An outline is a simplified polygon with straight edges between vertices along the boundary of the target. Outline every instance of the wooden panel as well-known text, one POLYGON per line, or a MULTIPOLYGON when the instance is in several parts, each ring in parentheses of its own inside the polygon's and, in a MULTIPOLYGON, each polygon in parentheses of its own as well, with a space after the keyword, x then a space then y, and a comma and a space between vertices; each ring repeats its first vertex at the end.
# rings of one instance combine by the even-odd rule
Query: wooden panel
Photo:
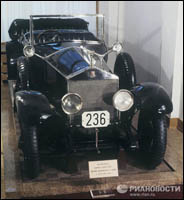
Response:
POLYGON ((1 54, 1 63, 7 63, 7 58, 6 54, 1 54))
POLYGON ((3 147, 3 143, 2 139, 3 140, 1 135, 1 199, 5 199, 5 187, 4 182, 5 184, 4 177, 4 162, 3 147))
POLYGON ((178 124, 177 129, 182 132, 183 132, 183 121, 179 119, 178 122, 178 124))
POLYGON ((178 120, 178 118, 171 118, 170 121, 170 128, 177 128, 178 120))
POLYGON ((1 79, 2 81, 7 80, 8 75, 6 74, 1 73, 1 79))
POLYGON ((1 80, 3 81, 7 80, 8 75, 7 74, 7 67, 6 62, 7 64, 6 48, 6 43, 1 43, 1 80))
POLYGON ((170 128, 176 128, 180 131, 183 132, 183 121, 178 118, 171 118, 170 121, 170 128))
POLYGON ((7 65, 3 64, 1 66, 1 73, 7 73, 7 65))
POLYGON ((5 43, 1 43, 1 54, 7 53, 6 52, 6 43, 4 42, 5 43))

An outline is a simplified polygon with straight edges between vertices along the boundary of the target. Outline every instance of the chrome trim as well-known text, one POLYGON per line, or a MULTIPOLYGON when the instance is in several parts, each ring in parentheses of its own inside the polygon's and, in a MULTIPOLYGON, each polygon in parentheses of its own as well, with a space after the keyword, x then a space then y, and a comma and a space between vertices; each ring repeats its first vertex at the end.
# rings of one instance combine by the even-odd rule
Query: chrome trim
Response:
POLYGON ((77 75, 83 72, 88 70, 89 68, 90 70, 90 66, 87 67, 76 72, 72 73, 65 78, 69 79, 72 78, 77 75))
MULTIPOLYGON (((112 75, 110 76, 114 78, 112 79, 119 79, 119 77, 118 76, 107 71, 106 70, 105 73, 112 75)), ((98 69, 100 71, 104 73, 104 72, 105 71, 101 69, 97 67, 93 67, 94 69, 98 69)))
POLYGON ((29 41, 30 39, 30 45, 32 45, 33 47, 34 43, 34 37, 33 30, 34 26, 33 22, 33 18, 34 17, 30 16, 30 36, 29 41))
MULTIPOLYGON (((48 59, 49 58, 54 55, 63 51, 65 51, 69 49, 74 49, 82 56, 80 57, 85 57, 77 50, 80 49, 81 51, 81 47, 73 46, 69 46, 71 47, 67 47, 54 52, 46 56, 45 57, 40 55, 36 53, 34 54, 37 56, 43 59, 44 60, 48 59)), ((90 64, 89 60, 85 59, 85 61, 89 64, 90 64)))
MULTIPOLYGON (((66 76, 64 76, 68 79, 72 78, 85 71, 89 70, 91 67, 89 67, 91 66, 87 67, 76 72, 69 74, 71 75, 66 76)), ((109 72, 105 71, 105 73, 110 74, 112 76, 113 76, 114 79, 118 79, 120 78, 116 75, 109 72)), ((93 69, 97 69, 102 72, 104 73, 104 71, 103 70, 99 68, 94 66, 93 69)))
POLYGON ((71 47, 67 47, 54 52, 42 58, 47 59, 50 57, 63 51, 67 51, 66 50, 74 48, 73 46, 71 47))
POLYGON ((14 110, 15 103, 14 105, 15 101, 15 92, 16 82, 18 81, 14 80, 8 80, 8 84, 10 92, 10 95, 12 107, 14 110))
POLYGON ((105 41, 105 37, 104 32, 105 32, 104 27, 105 29, 105 24, 104 20, 105 16, 103 14, 103 26, 102 33, 103 41, 105 41))
POLYGON ((80 17, 93 16, 100 17, 104 17, 104 15, 102 14, 76 14, 70 15, 72 14, 68 15, 30 15, 30 17, 80 17))
MULTIPOLYGON (((39 55, 40 54, 35 53, 34 55, 35 55, 40 58, 44 60, 54 69, 60 74, 67 79, 69 79, 87 70, 91 67, 89 66, 76 72, 72 73, 68 75, 66 75, 56 68, 53 64, 48 61, 48 57, 44 57, 39 55)), ((89 61, 86 62, 89 63, 89 61)))
MULTIPOLYGON (((51 54, 44 57, 36 53, 33 55, 35 55, 40 58, 44 60, 51 66, 59 73, 67 79, 69 79, 89 69, 90 67, 90 61, 86 59, 86 57, 82 55, 80 51, 78 49, 82 50, 81 47, 71 46, 72 47, 68 47, 64 48, 52 53, 51 54), (84 69, 82 69, 76 72, 69 74, 71 75, 66 75, 64 74, 59 70, 51 63, 48 60, 50 57, 54 55, 63 51, 67 50, 69 49, 75 49, 85 60, 89 65, 89 67, 87 67, 84 69)), ((105 65, 108 69, 108 70, 112 71, 111 70, 108 66, 104 61, 104 58, 103 61, 105 64, 105 65)), ((104 71, 103 70, 99 68, 94 66, 93 68, 96 68, 100 70, 100 71, 104 71)), ((95 54, 100 55, 100 54, 95 53, 95 54)))
POLYGON ((23 36, 21 43, 23 44, 23 46, 29 45, 30 44, 28 40, 25 35, 26 34, 26 32, 23 36))
POLYGON ((62 42, 68 42, 77 43, 81 43, 94 44, 99 44, 104 43, 102 41, 88 40, 66 40, 62 42))

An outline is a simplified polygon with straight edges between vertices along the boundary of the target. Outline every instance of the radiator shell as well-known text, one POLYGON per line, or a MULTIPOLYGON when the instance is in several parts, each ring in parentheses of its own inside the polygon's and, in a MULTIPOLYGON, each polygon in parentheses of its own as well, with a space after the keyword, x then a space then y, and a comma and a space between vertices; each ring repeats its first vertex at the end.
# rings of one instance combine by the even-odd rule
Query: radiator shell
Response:
POLYGON ((83 106, 81 110, 77 113, 69 116, 71 125, 76 125, 81 126, 82 119, 81 118, 83 112, 90 111, 100 111, 105 110, 109 112, 110 114, 110 121, 113 122, 118 121, 118 111, 113 107, 112 102, 112 98, 115 92, 119 91, 119 78, 115 75, 105 71, 97 68, 92 68, 94 69, 89 69, 82 73, 68 80, 68 92, 71 93, 76 93, 80 95, 83 103, 83 106))

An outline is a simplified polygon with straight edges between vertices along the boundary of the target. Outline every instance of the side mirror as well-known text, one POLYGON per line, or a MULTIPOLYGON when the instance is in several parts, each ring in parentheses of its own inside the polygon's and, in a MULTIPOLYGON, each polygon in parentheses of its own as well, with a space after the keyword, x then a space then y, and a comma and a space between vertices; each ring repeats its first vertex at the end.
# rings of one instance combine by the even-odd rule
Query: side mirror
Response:
POLYGON ((112 50, 118 53, 122 50, 122 44, 118 42, 114 44, 113 45, 112 50))

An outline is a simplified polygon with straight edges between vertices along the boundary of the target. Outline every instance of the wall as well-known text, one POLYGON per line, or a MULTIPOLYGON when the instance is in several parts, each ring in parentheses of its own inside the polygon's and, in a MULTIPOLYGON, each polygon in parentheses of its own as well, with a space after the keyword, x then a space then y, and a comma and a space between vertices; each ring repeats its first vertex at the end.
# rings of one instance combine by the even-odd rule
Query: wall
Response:
POLYGON ((173 79, 172 96, 172 100, 174 105, 174 109, 171 115, 172 118, 178 118, 178 117, 183 120, 183 2, 180 2, 178 10, 177 20, 177 24, 176 31, 177 32, 176 37, 176 44, 174 58, 174 66, 173 79))
POLYGON ((104 28, 104 36, 105 36, 104 38, 107 45, 109 46, 108 41, 109 32, 108 29, 109 25, 108 27, 108 22, 109 18, 112 18, 108 15, 110 14, 109 9, 109 2, 107 1, 98 1, 99 7, 99 13, 104 15, 105 18, 104 23, 105 21, 104 28))
POLYGON ((52 15, 53 14, 79 14, 83 13, 84 14, 88 13, 91 14, 95 14, 96 12, 96 1, 1 1, 1 31, 2 29, 1 38, 1 42, 5 42, 9 40, 10 40, 8 33, 8 31, 9 27, 14 19, 21 18, 29 18, 30 15, 36 15, 40 14, 41 15, 48 14, 52 15))
MULTIPOLYGON (((99 13, 100 13, 104 14, 105 20, 104 33, 105 31, 105 41, 107 45, 108 46, 110 47, 117 39, 117 34, 118 16, 118 9, 119 1, 99 1, 99 13)), ((108 55, 108 64, 112 71, 114 69, 115 57, 116 56, 112 53, 108 55)))
POLYGON ((161 28, 162 24, 161 19, 161 2, 150 2, 152 1, 145 2, 133 1, 129 2, 125 1, 124 6, 123 15, 120 21, 123 19, 123 27, 121 32, 124 43, 124 49, 131 54, 135 62, 136 68, 137 78, 138 82, 143 82, 148 81, 155 82, 159 82, 160 78, 160 71, 161 41, 161 28))
POLYGON ((178 11, 178 2, 166 1, 162 3, 162 42, 161 61, 161 75, 160 84, 161 84, 165 87, 168 92, 170 97, 172 96, 173 73, 173 71, 175 64, 175 60, 176 40, 177 29, 178 11))
MULTIPOLYGON (((179 113, 179 117, 183 122, 183 78, 182 76, 182 81, 181 86, 182 84, 181 89, 180 102, 179 113)), ((176 117, 178 117, 177 114, 176 117)))
MULTIPOLYGON (((179 89, 183 87, 181 82, 183 75, 181 68, 183 65, 181 50, 181 33, 183 36, 183 30, 181 30, 181 23, 177 26, 179 20, 183 17, 183 11, 180 11, 180 15, 178 18, 178 8, 179 2, 177 1, 125 1, 100 1, 100 12, 104 13, 107 17, 108 23, 106 27, 108 34, 106 37, 106 41, 109 45, 112 45, 114 41, 118 40, 123 43, 124 51, 130 53, 135 63, 138 82, 150 81, 159 83, 165 87, 174 104, 174 112, 177 110, 173 116, 183 117, 182 116, 181 108, 183 107, 182 89, 179 89), (177 84, 173 85, 173 70, 175 69, 177 76, 177 84), (172 94, 173 90, 178 91, 178 95, 172 94), (180 69, 176 66, 180 61, 180 69), (177 98, 179 98, 176 106, 175 103, 177 98), (179 74, 182 76, 178 79, 179 74), (180 31, 180 36, 177 35, 180 31)), ((116 57, 111 55, 108 63, 113 69, 115 58, 116 57)))
MULTIPOLYGON (((130 53, 133 58, 136 65, 136 70, 138 82, 151 81, 158 82, 158 79, 160 79, 160 66, 161 44, 161 2, 156 2, 120 1, 111 1, 107 2, 103 1, 104 2, 100 2, 100 11, 104 13, 108 18, 108 25, 109 25, 107 29, 109 33, 108 37, 108 41, 109 46, 113 44, 117 39, 123 43, 124 50, 130 53), (104 4, 106 4, 105 10, 103 8, 104 4), (145 72, 147 74, 145 77, 145 72)), ((114 61, 114 56, 111 55, 109 63, 113 69, 114 61)))

